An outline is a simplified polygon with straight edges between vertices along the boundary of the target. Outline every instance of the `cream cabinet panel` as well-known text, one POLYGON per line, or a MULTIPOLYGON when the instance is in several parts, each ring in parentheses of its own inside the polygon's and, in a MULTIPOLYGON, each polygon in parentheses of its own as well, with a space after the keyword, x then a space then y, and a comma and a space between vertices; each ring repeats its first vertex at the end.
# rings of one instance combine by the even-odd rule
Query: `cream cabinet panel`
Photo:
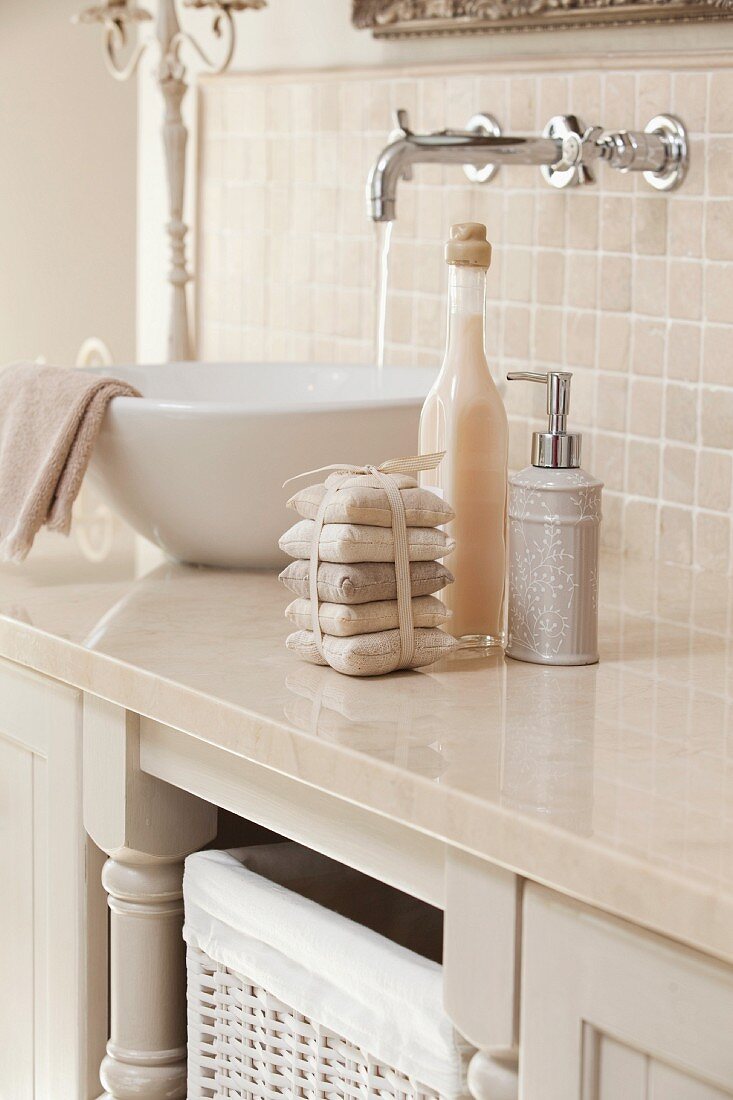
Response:
POLYGON ((583 1100, 730 1100, 732 1092, 719 1089, 699 1079, 600 1033, 585 1028, 592 1047, 584 1052, 584 1081, 582 1094, 583 1100))
POLYGON ((647 1060, 644 1055, 606 1036, 593 1032, 590 1028, 585 1031, 593 1045, 592 1052, 585 1051, 589 1063, 585 1071, 584 1100, 647 1100, 647 1060))
POLYGON ((568 900, 538 886, 528 885, 524 892, 520 1054, 520 1100, 725 1100, 733 1097, 733 968, 699 953, 568 900))
POLYGON ((729 1100, 732 1094, 729 1090, 724 1091, 708 1085, 666 1065, 650 1060, 649 1071, 649 1079, 648 1100, 729 1100))
POLYGON ((0 1099, 5 1100, 94 1100, 101 1092, 97 1074, 107 1034, 106 975, 106 905, 100 882, 101 855, 87 839, 82 826, 81 741, 82 694, 4 661, 0 661, 0 876, 3 898, 0 908, 0 1099))
POLYGON ((33 915, 33 756, 27 750, 0 737, 0 880, 3 884, 0 908, 0 1096, 22 1100, 33 1100, 34 1064, 33 1008, 34 1004, 33 976, 34 972, 33 915))

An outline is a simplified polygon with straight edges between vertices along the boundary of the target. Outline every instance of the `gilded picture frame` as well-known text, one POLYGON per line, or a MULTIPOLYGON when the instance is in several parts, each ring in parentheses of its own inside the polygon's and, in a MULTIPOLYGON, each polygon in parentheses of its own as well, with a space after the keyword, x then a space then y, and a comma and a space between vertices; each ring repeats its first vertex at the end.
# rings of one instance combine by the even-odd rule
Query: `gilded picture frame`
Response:
POLYGON ((541 30, 631 24, 713 20, 733 17, 733 0, 353 0, 353 20, 356 27, 370 29, 376 37, 400 37, 418 35, 470 34, 541 30))

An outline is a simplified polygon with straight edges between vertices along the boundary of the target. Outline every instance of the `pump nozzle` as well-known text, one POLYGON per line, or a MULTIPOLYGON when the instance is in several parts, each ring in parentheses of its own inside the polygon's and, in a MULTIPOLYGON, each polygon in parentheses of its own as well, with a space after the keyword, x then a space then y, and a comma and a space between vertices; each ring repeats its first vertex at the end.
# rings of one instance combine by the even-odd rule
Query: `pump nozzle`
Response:
POLYGON ((563 371, 550 371, 545 373, 523 372, 511 372, 507 374, 507 380, 520 380, 544 384, 547 388, 547 412, 549 420, 548 431, 544 433, 533 433, 532 454, 532 465, 545 468, 576 468, 580 466, 582 436, 577 433, 567 433, 566 426, 570 403, 570 388, 572 373, 563 371))

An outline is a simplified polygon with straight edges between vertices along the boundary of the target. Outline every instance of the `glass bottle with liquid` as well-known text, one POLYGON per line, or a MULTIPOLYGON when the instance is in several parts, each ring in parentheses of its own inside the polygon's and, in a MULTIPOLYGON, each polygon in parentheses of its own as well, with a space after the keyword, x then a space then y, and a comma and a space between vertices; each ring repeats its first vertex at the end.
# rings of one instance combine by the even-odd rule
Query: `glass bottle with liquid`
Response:
POLYGON ((468 645, 483 646, 504 645, 505 536, 508 448, 508 426, 505 408, 488 366, 484 349, 486 276, 491 260, 491 246, 486 238, 486 227, 478 222, 452 225, 444 254, 449 267, 448 344, 442 368, 424 404, 420 422, 420 453, 447 452, 438 470, 422 474, 422 484, 439 492, 450 504, 456 515, 446 529, 456 541, 456 548, 444 561, 456 579, 440 596, 453 613, 445 628, 468 645))

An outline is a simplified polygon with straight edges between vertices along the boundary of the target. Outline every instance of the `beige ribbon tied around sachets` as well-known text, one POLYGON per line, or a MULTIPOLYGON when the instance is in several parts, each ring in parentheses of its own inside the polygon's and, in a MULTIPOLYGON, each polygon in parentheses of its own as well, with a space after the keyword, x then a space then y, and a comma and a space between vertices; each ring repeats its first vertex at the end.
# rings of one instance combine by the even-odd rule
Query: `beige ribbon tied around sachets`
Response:
POLYGON ((391 513, 394 546, 400 652, 397 667, 408 667, 413 658, 415 649, 415 639, 412 611, 407 523, 404 504, 394 474, 408 475, 438 468, 445 452, 386 460, 378 466, 337 463, 304 472, 286 481, 285 485, 300 478, 322 473, 344 475, 329 486, 320 503, 314 524, 310 555, 309 586, 312 631, 319 654, 325 661, 319 611, 318 584, 318 570, 320 562, 319 544, 326 510, 340 489, 364 483, 382 487, 386 493, 391 513))

